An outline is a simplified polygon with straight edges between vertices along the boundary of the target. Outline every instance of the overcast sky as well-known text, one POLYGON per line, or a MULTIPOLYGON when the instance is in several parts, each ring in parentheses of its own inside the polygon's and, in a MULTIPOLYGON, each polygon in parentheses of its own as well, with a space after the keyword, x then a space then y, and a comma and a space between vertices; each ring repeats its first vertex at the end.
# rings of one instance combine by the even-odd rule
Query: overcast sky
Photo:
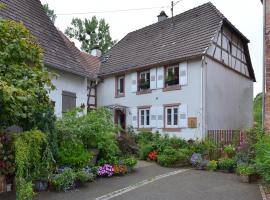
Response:
MULTIPOLYGON (((73 17, 86 18, 91 18, 94 14, 99 18, 104 18, 110 25, 110 30, 112 38, 119 41, 122 38, 128 33, 135 30, 156 22, 157 20, 157 15, 164 9, 167 15, 171 16, 170 10, 171 0, 102 0, 71 0, 67 1, 45 0, 41 0, 42 3, 48 3, 50 7, 55 10, 57 17, 55 25, 61 30, 64 31, 69 25, 73 17), (139 9, 143 8, 153 8, 133 11, 117 12, 102 12, 105 11, 111 11, 133 9, 139 9), (61 15, 68 13, 90 13, 88 14, 83 14, 61 15)), ((262 91, 262 62, 263 40, 263 9, 260 0, 210 0, 237 28, 250 40, 249 47, 252 61, 257 81, 254 85, 254 96, 258 93, 262 91)), ((174 11, 175 15, 209 1, 209 0, 182 0, 175 6, 174 11)))

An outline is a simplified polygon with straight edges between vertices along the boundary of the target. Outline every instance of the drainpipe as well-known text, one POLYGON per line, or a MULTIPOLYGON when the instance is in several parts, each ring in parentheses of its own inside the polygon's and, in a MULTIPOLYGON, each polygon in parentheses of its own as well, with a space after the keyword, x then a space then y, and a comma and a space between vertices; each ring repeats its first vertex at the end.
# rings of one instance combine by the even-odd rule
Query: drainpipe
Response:
POLYGON ((205 59, 205 55, 202 56, 201 71, 201 106, 200 104, 201 110, 200 108, 201 116, 201 139, 204 139, 205 124, 204 111, 205 111, 204 104, 204 72, 203 74, 204 69, 205 59))
POLYGON ((266 0, 263 0, 263 76, 262 93, 263 91, 262 100, 262 127, 264 130, 264 125, 265 117, 264 119, 265 109, 265 85, 266 87, 265 82, 266 66, 266 57, 265 53, 266 47, 265 40, 266 42, 266 0))

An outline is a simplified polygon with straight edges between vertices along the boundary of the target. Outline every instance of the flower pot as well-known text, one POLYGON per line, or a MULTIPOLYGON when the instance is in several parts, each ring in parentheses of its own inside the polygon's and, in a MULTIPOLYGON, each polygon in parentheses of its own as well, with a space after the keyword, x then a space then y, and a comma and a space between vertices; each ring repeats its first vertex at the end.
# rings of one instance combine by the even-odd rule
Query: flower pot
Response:
POLYGON ((5 176, 0 176, 0 193, 6 192, 6 181, 5 176))
POLYGON ((48 182, 46 181, 35 181, 34 184, 34 190, 37 192, 42 192, 47 190, 48 188, 48 182))

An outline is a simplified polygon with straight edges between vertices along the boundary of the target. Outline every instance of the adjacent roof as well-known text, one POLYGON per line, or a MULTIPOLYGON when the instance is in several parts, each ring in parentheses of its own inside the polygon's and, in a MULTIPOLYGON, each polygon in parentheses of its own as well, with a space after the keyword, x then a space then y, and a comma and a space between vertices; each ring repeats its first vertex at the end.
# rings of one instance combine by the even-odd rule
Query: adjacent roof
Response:
POLYGON ((56 28, 52 22, 43 10, 41 2, 38 0, 0 0, 0 3, 4 3, 6 8, 0 9, 0 17, 11 19, 17 21, 21 21, 31 32, 37 39, 40 45, 44 52, 44 63, 48 66, 58 69, 76 74, 82 76, 89 77, 93 77, 90 71, 85 70, 84 66, 79 62, 67 46, 63 39, 56 28))
MULTIPOLYGON (((202 56, 204 53, 206 48, 210 46, 211 40, 217 31, 221 28, 221 23, 226 24, 237 33, 244 43, 248 43, 250 41, 226 19, 213 4, 209 2, 200 6, 175 16, 173 19, 173 24, 171 18, 156 23, 135 31, 128 34, 113 47, 108 52, 102 62, 100 73, 101 76, 108 75, 129 70, 136 69, 139 67, 144 67, 165 64, 193 57, 202 56)), ((251 64, 250 62, 251 74, 255 78, 251 64)))
POLYGON ((100 68, 100 58, 95 56, 93 56, 85 52, 80 51, 75 45, 75 44, 68 39, 60 30, 59 33, 63 39, 73 56, 82 67, 90 74, 92 78, 97 78, 97 75, 100 68))

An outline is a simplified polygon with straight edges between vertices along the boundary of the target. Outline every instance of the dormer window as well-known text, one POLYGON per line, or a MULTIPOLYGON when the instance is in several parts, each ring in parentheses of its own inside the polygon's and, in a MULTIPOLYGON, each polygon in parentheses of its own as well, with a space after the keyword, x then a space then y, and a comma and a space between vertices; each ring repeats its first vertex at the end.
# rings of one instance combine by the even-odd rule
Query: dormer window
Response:
POLYGON ((146 90, 150 89, 150 71, 144 71, 139 73, 138 87, 139 91, 146 90))
POLYGON ((166 79, 165 81, 166 87, 170 86, 179 85, 179 66, 177 65, 173 65, 166 68, 166 79))

